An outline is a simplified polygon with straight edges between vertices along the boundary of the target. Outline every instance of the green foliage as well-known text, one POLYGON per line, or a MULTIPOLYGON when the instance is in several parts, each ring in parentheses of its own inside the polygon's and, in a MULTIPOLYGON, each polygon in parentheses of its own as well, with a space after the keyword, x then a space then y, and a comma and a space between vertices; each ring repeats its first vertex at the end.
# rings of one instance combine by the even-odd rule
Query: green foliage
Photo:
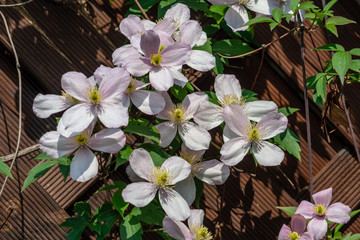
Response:
POLYGON ((285 213, 291 217, 294 215, 297 209, 297 207, 281 207, 277 206, 276 208, 281 210, 285 212, 285 213))
POLYGON ((115 170, 120 166, 125 163, 128 162, 130 154, 132 153, 133 149, 129 146, 125 146, 118 154, 116 158, 115 169, 115 170))
POLYGON ((290 9, 291 7, 292 12, 296 13, 297 11, 298 6, 300 2, 300 0, 291 0, 290 5, 290 9))
POLYGON ((0 158, 0 173, 2 173, 9 177, 13 179, 13 177, 10 171, 10 170, 9 166, 2 161, 2 158, 0 158))
POLYGON ((173 96, 177 98, 180 102, 182 102, 184 98, 185 98, 188 93, 186 88, 182 88, 181 86, 175 85, 170 89, 170 90, 173 96))
POLYGON ((300 139, 298 137, 294 132, 287 128, 284 132, 274 137, 274 142, 281 148, 297 158, 300 162, 301 160, 301 154, 300 156, 301 149, 299 143, 300 139))
POLYGON ((345 49, 343 48, 344 47, 338 44, 328 44, 326 45, 312 49, 315 50, 320 50, 335 51, 345 51, 345 49))
POLYGON ((247 53, 253 50, 248 44, 243 42, 243 41, 236 39, 227 39, 216 42, 214 45, 213 43, 213 52, 223 54, 221 55, 228 56, 233 56, 240 55, 246 53, 247 53))
POLYGON ((160 136, 155 126, 148 126, 149 122, 145 119, 139 118, 141 119, 137 119, 131 118, 130 117, 128 126, 124 129, 123 130, 124 132, 138 135, 139 136, 145 137, 157 143, 161 142, 160 141, 159 138, 161 137, 160 136))
POLYGON ((274 20, 268 17, 258 17, 251 19, 246 23, 242 26, 248 26, 258 23, 269 22, 271 22, 269 23, 274 22, 274 20))
POLYGON ((134 240, 141 240, 142 238, 141 236, 143 233, 142 227, 139 220, 137 216, 141 214, 141 212, 139 208, 135 207, 121 222, 120 227, 120 231, 121 239, 134 240))
POLYGON ((286 116, 288 116, 300 110, 298 108, 284 107, 283 108, 279 108, 278 111, 280 113, 282 113, 286 116))
POLYGON ((159 203, 155 198, 151 203, 146 206, 139 209, 141 213, 137 216, 140 221, 150 225, 155 225, 162 226, 162 222, 165 216, 165 214, 162 209, 161 205, 159 203))
POLYGON ((112 199, 112 203, 115 209, 119 212, 122 217, 124 217, 124 213, 127 208, 129 205, 129 203, 125 202, 122 196, 122 192, 125 187, 126 187, 126 183, 119 181, 114 183, 118 188, 118 189, 113 195, 112 199))
POLYGON ((28 186, 39 178, 44 175, 54 166, 60 162, 58 161, 52 161, 54 160, 50 161, 43 162, 39 164, 30 170, 26 179, 25 180, 21 191, 22 191, 28 186))
MULTIPOLYGON (((128 11, 127 11, 125 15, 126 17, 131 14, 139 16, 141 16, 141 11, 137 5, 134 0, 127 1, 126 5, 131 5, 131 6, 128 11)), ((159 0, 138 0, 139 3, 146 13, 149 9, 150 9, 156 4, 161 1, 159 0)))
POLYGON ((350 67, 352 58, 350 52, 339 51, 334 54, 332 58, 332 63, 333 67, 338 74, 342 83, 343 85, 344 83, 344 79, 345 75, 350 67))
POLYGON ((259 100, 254 96, 256 96, 258 95, 254 92, 250 90, 244 89, 242 89, 242 96, 246 101, 247 102, 255 101, 259 100))
POLYGON ((343 17, 337 16, 331 16, 326 20, 325 27, 331 32, 338 37, 337 29, 336 26, 339 25, 344 25, 352 23, 357 23, 353 21, 343 17))
POLYGON ((162 150, 160 146, 156 144, 145 143, 141 145, 138 147, 146 150, 150 155, 153 161, 155 166, 161 166, 164 161, 168 158, 170 157, 170 155, 164 151, 162 150))
POLYGON ((194 178, 196 189, 196 193, 195 202, 196 206, 199 210, 200 206, 200 204, 201 198, 203 194, 204 186, 204 182, 203 182, 200 180, 196 178, 194 178))

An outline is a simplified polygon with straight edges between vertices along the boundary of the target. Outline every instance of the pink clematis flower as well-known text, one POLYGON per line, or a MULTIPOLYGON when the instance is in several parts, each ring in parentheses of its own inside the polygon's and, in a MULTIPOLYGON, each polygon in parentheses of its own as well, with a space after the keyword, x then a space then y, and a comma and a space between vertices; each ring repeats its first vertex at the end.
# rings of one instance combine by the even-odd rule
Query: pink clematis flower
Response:
POLYGON ((245 100, 242 96, 241 87, 238 79, 234 75, 230 74, 220 74, 216 77, 214 87, 216 95, 221 106, 219 106, 208 101, 204 101, 199 107, 198 111, 194 114, 194 121, 206 129, 209 130, 220 125, 224 120, 223 115, 223 111, 225 107, 232 103, 236 103, 243 107, 245 111, 248 118, 252 121, 260 121, 262 117, 270 112, 278 112, 278 107, 274 102, 270 101, 259 101, 245 102, 245 100))
POLYGON ((323 238, 326 234, 328 225, 327 220, 331 222, 343 224, 347 223, 350 219, 350 214, 351 210, 350 207, 342 203, 338 202, 330 205, 332 197, 332 188, 329 188, 316 193, 312 195, 315 204, 313 204, 305 200, 301 202, 296 211, 296 214, 300 214, 306 218, 311 220, 308 224, 308 231, 314 235, 314 240, 319 240, 323 238))
POLYGON ((94 121, 89 127, 80 134, 69 138, 62 136, 58 131, 52 131, 47 133, 42 136, 39 142, 40 144, 40 149, 49 156, 54 158, 58 158, 62 156, 76 151, 75 155, 71 162, 70 169, 70 174, 71 178, 77 181, 84 182, 89 180, 97 175, 98 171, 98 162, 96 157, 90 149, 110 153, 115 153, 121 150, 125 144, 126 138, 123 132, 119 129, 105 129, 91 136, 93 127, 95 123, 94 121))
POLYGON ((188 220, 188 227, 183 223, 179 221, 171 219, 167 215, 163 220, 163 227, 165 232, 170 236, 178 240, 209 240, 213 239, 211 232, 203 224, 204 215, 204 211, 200 209, 200 210, 195 209, 191 211, 190 216, 188 220))
POLYGON ((290 228, 284 224, 281 229, 278 238, 278 240, 313 240, 313 237, 312 233, 306 232, 304 232, 306 228, 306 223, 307 225, 306 219, 302 216, 298 214, 296 214, 292 217, 291 222, 291 228, 290 228))
POLYGON ((158 118, 163 119, 168 121, 161 123, 156 126, 160 134, 160 147, 167 147, 172 141, 175 137, 178 131, 180 136, 186 146, 191 149, 196 151, 200 150, 204 150, 208 149, 211 139, 211 137, 207 130, 190 121, 194 114, 197 110, 200 103, 207 100, 207 95, 203 93, 194 93, 187 95, 181 104, 174 105, 172 102, 170 97, 167 92, 161 92, 161 93, 165 100, 166 104, 164 110, 157 115, 158 118))
POLYGON ((195 184, 194 177, 197 177, 198 179, 211 185, 221 185, 226 181, 230 174, 230 168, 223 163, 219 161, 214 159, 206 161, 202 161, 202 156, 205 152, 205 150, 199 151, 194 151, 190 149, 184 144, 182 144, 181 149, 180 156, 191 164, 191 173, 189 177, 179 182, 175 186, 175 190, 181 194, 190 206, 194 202, 196 195, 196 188, 195 184))
POLYGON ((159 198, 161 206, 167 215, 173 219, 181 221, 187 219, 190 215, 190 210, 186 202, 179 193, 173 190, 173 185, 186 178, 190 175, 191 168, 190 164, 180 157, 171 157, 164 161, 161 167, 155 167, 150 155, 145 149, 135 149, 129 157, 129 162, 132 169, 139 177, 148 181, 149 182, 137 182, 127 185, 122 194, 124 201, 129 202, 138 207, 143 207, 149 204, 154 198, 157 192, 159 192, 159 198))
MULTIPOLYGON (((230 7, 227 11, 224 18, 227 24, 234 32, 237 31, 247 30, 248 26, 243 27, 244 24, 249 21, 248 14, 246 8, 247 8, 257 13, 260 13, 266 15, 272 15, 272 11, 276 8, 281 9, 281 8, 290 9, 289 4, 290 6, 290 1, 266 0, 207 0, 211 3, 217 5, 230 5, 230 7)), ((286 14, 289 11, 285 11, 286 14)))
MULTIPOLYGON (((244 110, 240 105, 232 103, 223 110, 223 116, 228 127, 231 132, 229 135, 230 140, 226 141, 222 147, 220 152, 221 156, 221 161, 230 166, 233 166, 239 163, 249 151, 251 147, 254 155, 254 156, 258 163, 264 166, 275 166, 280 164, 284 157, 284 152, 277 146, 265 140, 269 139, 286 130, 288 121, 285 115, 281 113, 271 112, 267 114, 256 124, 251 124, 250 120, 248 119, 244 110)), ((224 128, 224 136, 228 133, 224 128)))

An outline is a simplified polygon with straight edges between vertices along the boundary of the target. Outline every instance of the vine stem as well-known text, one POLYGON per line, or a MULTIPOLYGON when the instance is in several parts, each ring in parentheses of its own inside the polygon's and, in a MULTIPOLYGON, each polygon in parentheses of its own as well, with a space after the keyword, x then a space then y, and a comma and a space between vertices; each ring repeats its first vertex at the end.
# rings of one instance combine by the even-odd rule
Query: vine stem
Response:
POLYGON ((138 1, 139 0, 134 0, 137 5, 145 18, 148 20, 150 20, 150 19, 144 10, 141 5, 138 1))
POLYGON ((1 3, 0 8, 3 7, 11 7, 22 6, 29 3, 33 2, 33 0, 28 0, 28 1, 20 3, 10 4, 2 4, 1 3))
MULTIPOLYGON (((18 76, 18 82, 19 88, 18 86, 19 96, 19 113, 18 128, 18 132, 16 148, 15 152, 13 156, 11 164, 9 170, 11 172, 16 159, 18 155, 21 140, 22 128, 22 79, 21 74, 20 65, 17 54, 9 29, 7 21, 1 10, 0 14, 3 20, 9 40, 14 54, 16 65, 17 72, 18 76)), ((2 194, 6 185, 8 178, 8 176, 6 176, 2 185, 0 192, 0 198, 2 194)))
MULTIPOLYGON (((40 145, 39 144, 35 144, 27 148, 23 149, 18 152, 18 157, 20 157, 28 154, 38 150, 40 149, 40 145)), ((14 153, 1 157, 0 158, 1 158, 3 162, 7 162, 13 159, 13 158, 15 154, 16 153, 14 153)))
POLYGON ((301 57, 302 73, 303 77, 304 97, 305 106, 306 124, 306 131, 307 135, 308 151, 309 171, 309 182, 310 196, 310 200, 313 201, 311 196, 313 195, 313 191, 312 162, 312 154, 311 133, 310 123, 309 108, 309 101, 307 93, 306 75, 305 58, 305 54, 304 33, 304 27, 303 23, 301 23, 300 28, 301 49, 301 57))

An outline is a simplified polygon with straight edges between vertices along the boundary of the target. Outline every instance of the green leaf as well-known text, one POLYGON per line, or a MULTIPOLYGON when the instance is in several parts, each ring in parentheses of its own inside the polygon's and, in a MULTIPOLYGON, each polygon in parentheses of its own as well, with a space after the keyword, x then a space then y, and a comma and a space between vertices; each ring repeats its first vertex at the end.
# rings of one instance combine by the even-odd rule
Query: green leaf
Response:
POLYGON ((120 225, 120 231, 121 239, 132 240, 141 240, 142 238, 141 236, 143 232, 142 229, 141 225, 137 216, 136 215, 136 208, 134 208, 132 212, 125 217, 122 221, 120 225))
POLYGON ((213 5, 210 7, 210 11, 213 13, 211 14, 217 23, 218 24, 222 21, 228 8, 229 7, 225 5, 221 6, 217 5, 213 5))
POLYGON ((214 55, 216 60, 216 65, 213 69, 213 70, 215 73, 216 74, 223 74, 224 68, 223 63, 221 61, 220 57, 216 54, 214 55))
POLYGON ((250 90, 244 89, 242 89, 242 96, 246 101, 247 102, 255 101, 259 100, 254 96, 258 96, 256 95, 258 94, 250 90))
POLYGON ((335 51, 345 51, 345 49, 343 48, 344 47, 338 44, 328 44, 326 45, 312 49, 315 50, 320 50, 335 51))
POLYGON ((122 193, 123 189, 126 187, 126 183, 122 182, 122 186, 120 186, 118 191, 115 192, 112 199, 112 203, 115 209, 120 213, 123 218, 124 214, 124 213, 127 208, 129 204, 123 200, 122 193))
POLYGON ((110 185, 107 185, 104 187, 96 191, 95 194, 100 193, 98 192, 105 191, 115 189, 119 189, 123 187, 125 183, 125 185, 127 184, 122 181, 114 181, 116 182, 112 182, 114 183, 110 185))
POLYGON ((84 201, 79 201, 81 202, 76 202, 74 205, 74 212, 78 213, 79 216, 84 216, 91 217, 91 208, 88 202, 84 201))
POLYGON ((315 9, 319 8, 317 6, 312 3, 314 2, 308 1, 301 3, 299 7, 299 9, 309 10, 311 9, 315 9))
POLYGON ((220 30, 221 27, 217 24, 210 24, 205 26, 204 25, 203 30, 208 36, 213 34, 219 30, 220 30))
POLYGON ((201 198, 203 194, 204 187, 204 183, 200 180, 196 178, 194 178, 196 189, 196 196, 195 201, 197 209, 198 208, 200 208, 200 204, 201 198))
POLYGON ((298 108, 284 107, 283 108, 279 108, 278 111, 279 113, 283 113, 284 115, 288 117, 290 115, 300 110, 298 108))
POLYGON ((57 163, 59 163, 59 167, 60 171, 62 174, 64 182, 65 182, 70 172, 70 168, 71 160, 70 158, 65 158, 67 159, 61 160, 57 163))
POLYGON ((301 161, 301 154, 300 156, 301 149, 299 143, 300 140, 296 134, 289 129, 287 128, 284 132, 274 137, 274 142, 281 148, 294 156, 300 161, 301 161))
POLYGON ((161 142, 159 140, 160 136, 156 128, 154 127, 149 127, 145 125, 143 125, 141 121, 131 118, 130 117, 128 126, 124 129, 122 130, 125 132, 139 135, 147 138, 157 143, 161 142))
POLYGON ((318 79, 316 83, 315 89, 319 97, 320 96, 325 102, 326 98, 326 78, 324 74, 323 76, 318 79))
POLYGON ((212 48, 210 38, 208 38, 204 45, 192 48, 195 50, 200 50, 205 51, 211 54, 212 54, 212 48))
POLYGON ((360 48, 353 48, 355 49, 351 49, 350 52, 351 54, 356 56, 360 56, 360 48))
POLYGON ((209 7, 208 3, 204 0, 177 0, 177 2, 183 3, 187 5, 190 8, 196 11, 200 11, 198 10, 205 12, 209 12, 209 7))
POLYGON ((273 22, 274 20, 268 17, 258 17, 251 19, 246 23, 242 26, 245 27, 243 26, 248 26, 258 23, 269 22, 273 22))
POLYGON ((183 100, 186 96, 188 93, 186 89, 187 88, 182 88, 182 87, 177 85, 173 85, 170 90, 171 90, 172 95, 178 99, 179 101, 183 101, 183 100))
POLYGON ((120 166, 125 163, 128 162, 129 158, 129 157, 131 154, 133 150, 130 146, 126 145, 118 154, 116 158, 115 170, 120 166))
POLYGON ((331 24, 327 24, 325 27, 332 33, 336 36, 338 37, 338 34, 336 26, 331 24))
POLYGON ((40 153, 39 155, 32 159, 43 160, 66 160, 67 158, 67 156, 66 155, 62 156, 59 158, 53 158, 48 156, 44 153, 40 153))
POLYGON ((14 179, 10 171, 10 170, 9 166, 2 161, 2 158, 0 158, 0 173, 2 173, 11 178, 12 179, 14 179))
POLYGON ((111 210, 112 211, 105 212, 98 216, 98 221, 104 222, 103 223, 101 226, 101 234, 95 239, 99 240, 103 239, 107 236, 111 229, 120 217, 119 213, 117 211, 111 210))
POLYGON ((292 217, 295 213, 297 209, 297 207, 276 207, 276 208, 281 210, 285 212, 287 214, 292 217))
POLYGON ((165 216, 165 214, 162 209, 162 208, 158 202, 156 201, 152 201, 151 203, 144 207, 140 208, 141 214, 137 216, 139 220, 147 224, 151 225, 155 225, 162 226, 162 222, 165 216))
POLYGON ((337 3, 338 0, 333 0, 331 1, 325 6, 323 10, 326 11, 330 10, 332 8, 335 3, 337 3))
POLYGON ((213 52, 219 53, 223 55, 230 56, 240 55, 251 51, 253 50, 248 44, 241 41, 242 40, 234 39, 227 39, 216 42, 214 45, 213 43, 213 52))
POLYGON ((344 79, 345 75, 349 68, 351 63, 351 56, 350 52, 337 52, 333 55, 332 59, 332 63, 333 67, 338 74, 341 80, 342 84, 344 83, 344 79))
POLYGON ((163 18, 166 12, 171 6, 172 5, 176 3, 176 0, 169 0, 167 1, 160 1, 158 8, 158 19, 159 19, 163 18))
POLYGON ((281 22, 283 9, 279 10, 281 9, 276 8, 274 10, 273 8, 272 15, 273 17, 276 22, 279 23, 281 22))
POLYGON ((61 223, 60 226, 63 227, 71 228, 68 233, 66 237, 67 240, 80 240, 82 232, 83 232, 86 227, 89 223, 89 218, 85 216, 79 216, 81 217, 73 218, 68 218, 64 221, 66 222, 61 223))
POLYGON ((36 166, 30 170, 27 177, 24 182, 24 184, 21 191, 22 191, 28 186, 39 178, 47 173, 52 167, 58 163, 58 161, 47 161, 42 163, 41 163, 36 166))
POLYGON ((335 17, 331 17, 326 20, 326 25, 344 25, 352 23, 356 23, 356 22, 351 20, 344 17, 338 16, 333 16, 335 17))
POLYGON ((293 13, 294 12, 295 14, 297 7, 298 9, 299 2, 300 4, 300 0, 291 0, 290 7, 293 13))
POLYGON ((360 72, 360 59, 355 59, 351 61, 351 64, 349 68, 354 71, 356 72, 360 72))
POLYGON ((271 22, 269 25, 271 31, 277 26, 280 24, 278 23, 274 21, 275 22, 271 22))
MULTIPOLYGON (((140 9, 134 1, 129 1, 125 4, 130 4, 132 5, 126 13, 125 15, 126 17, 131 14, 138 15, 136 16, 141 16, 141 14, 142 14, 140 9)), ((159 0, 140 0, 138 1, 141 6, 144 10, 146 12, 156 4, 161 1, 159 0)))

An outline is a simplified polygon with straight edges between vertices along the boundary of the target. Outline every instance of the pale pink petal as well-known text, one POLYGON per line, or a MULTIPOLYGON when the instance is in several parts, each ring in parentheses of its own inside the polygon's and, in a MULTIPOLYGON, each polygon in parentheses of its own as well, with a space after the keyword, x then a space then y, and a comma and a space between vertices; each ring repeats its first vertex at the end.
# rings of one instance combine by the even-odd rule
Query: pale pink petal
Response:
POLYGON ((131 167, 131 165, 128 165, 125 170, 131 182, 143 182, 147 180, 148 179, 144 179, 138 176, 131 167))
POLYGON ((309 232, 313 234, 314 238, 314 240, 318 240, 322 239, 325 235, 327 231, 327 227, 328 225, 325 219, 320 219, 322 220, 316 219, 314 218, 309 222, 307 227, 308 231, 309 232))
POLYGON ((204 215, 204 211, 201 209, 192 209, 190 212, 190 216, 188 220, 188 225, 191 226, 198 225, 196 226, 201 226, 203 225, 204 215))
POLYGON ((300 237, 300 240, 314 240, 314 237, 312 233, 306 232, 307 233, 303 233, 300 237))
POLYGON ((205 32, 203 30, 200 38, 196 44, 195 46, 203 46, 207 41, 207 36, 205 32))
POLYGON ((222 107, 219 106, 212 103, 208 101, 203 101, 199 106, 199 107, 193 117, 195 122, 200 126, 208 130, 212 129, 220 125, 224 120, 222 116, 222 111, 223 111, 222 107))
POLYGON ((235 138, 230 140, 229 140, 225 143, 223 145, 220 152, 221 156, 220 160, 224 163, 229 166, 233 166, 238 164, 243 159, 245 155, 249 152, 251 144, 249 140, 244 138, 235 138))
POLYGON ((195 200, 196 196, 196 188, 195 183, 193 177, 189 177, 177 183, 176 184, 174 190, 178 192, 185 200, 188 203, 189 207, 195 200))
POLYGON ((195 93, 188 94, 184 99, 182 103, 187 109, 187 113, 186 120, 191 119, 198 109, 200 104, 204 102, 208 101, 208 97, 205 93, 197 92, 193 92, 195 93))
POLYGON ((130 83, 131 79, 130 75, 126 70, 122 68, 117 67, 108 71, 106 75, 104 77, 100 85, 99 86, 99 91, 102 95, 101 97, 105 99, 116 98, 120 98, 120 94, 124 92, 126 90, 130 83))
POLYGON ((128 109, 122 105, 120 101, 109 101, 111 100, 102 102, 98 109, 98 116, 101 122, 108 128, 117 128, 123 126, 127 126, 129 118, 128 111, 128 109))
POLYGON ((192 47, 197 43, 200 38, 202 33, 202 29, 198 22, 194 20, 190 20, 181 24, 179 28, 180 28, 179 37, 180 37, 180 41, 189 45, 192 47))
POLYGON ((144 113, 149 115, 153 115, 157 114, 163 110, 165 106, 165 101, 163 97, 158 93, 144 90, 136 90, 130 94, 130 98, 134 105, 144 113))
POLYGON ((191 47, 187 44, 178 42, 176 42, 164 48, 164 49, 161 53, 162 57, 161 66, 177 66, 185 64, 188 61, 192 51, 191 47))
POLYGON ((183 143, 181 146, 181 152, 194 157, 195 160, 200 160, 205 152, 206 150, 195 151, 189 148, 183 143))
POLYGON ((192 68, 193 68, 199 71, 205 72, 210 70, 215 67, 216 64, 215 57, 211 54, 205 51, 196 50, 192 50, 189 61, 186 64, 192 68))
POLYGON ((156 126, 160 134, 160 144, 158 144, 162 147, 166 147, 169 146, 175 137, 177 132, 177 126, 171 122, 169 121, 165 122, 164 122, 157 125, 156 126))
POLYGON ((139 55, 134 55, 128 57, 131 58, 135 56, 140 56, 139 54, 144 55, 144 54, 141 48, 141 36, 143 35, 139 34, 135 34, 137 35, 133 35, 130 39, 130 43, 138 53, 138 54, 139 55))
POLYGON ((126 186, 126 187, 122 192, 122 196, 125 202, 128 202, 132 204, 137 207, 143 207, 149 204, 154 198, 156 194, 157 190, 157 188, 155 184, 146 182, 135 182, 137 183, 132 183, 126 186))
POLYGON ((62 116, 58 125, 57 130, 60 134, 66 137, 74 136, 80 133, 88 127, 96 117, 96 113, 94 107, 85 103, 81 103, 73 106, 67 110, 66 110, 62 116))
POLYGON ((323 190, 316 193, 312 195, 313 200, 315 205, 322 204, 323 204, 326 209, 330 204, 332 199, 332 188, 328 188, 328 189, 323 190))
POLYGON ((180 72, 176 69, 172 67, 169 67, 168 70, 170 71, 171 75, 172 76, 174 80, 174 84, 181 86, 183 88, 186 84, 188 81, 188 79, 180 72))
POLYGON ((224 98, 224 96, 229 95, 234 95, 238 97, 239 99, 242 95, 241 88, 239 81, 235 76, 236 75, 228 74, 219 74, 215 79, 214 88, 216 95, 219 100, 224 98))
POLYGON ((39 139, 40 149, 44 152, 49 156, 54 158, 58 158, 74 151, 79 147, 77 144, 76 140, 73 138, 66 138, 62 136, 56 131, 52 131, 46 133, 39 139))
POLYGON ((133 58, 129 58, 125 59, 123 63, 123 67, 130 73, 135 76, 142 76, 146 74, 150 71, 151 67, 148 60, 139 57, 135 57, 133 58))
POLYGON ((149 83, 145 83, 140 81, 136 79, 132 79, 134 83, 135 85, 136 83, 136 87, 135 90, 139 90, 145 88, 147 86, 151 84, 149 83))
POLYGON ((109 153, 116 153, 121 150, 124 146, 125 144, 126 138, 123 132, 119 129, 104 129, 97 133, 92 136, 89 141, 87 145, 92 149, 98 151, 109 153))
POLYGON ((134 15, 129 15, 129 16, 122 20, 119 27, 120 28, 120 32, 126 36, 128 39, 132 38, 130 37, 137 34, 141 34, 146 31, 145 30, 143 26, 140 18, 134 15))
POLYGON ((160 189, 159 192, 159 197, 160 203, 163 209, 167 215, 171 218, 175 220, 183 221, 189 217, 190 215, 190 209, 187 203, 181 196, 181 195, 174 190, 169 188, 165 189, 160 189))
POLYGON ((307 219, 313 218, 315 214, 314 211, 314 204, 311 203, 305 200, 303 200, 299 205, 295 213, 295 214, 299 214, 306 218, 307 219))
POLYGON ((338 202, 329 206, 326 211, 326 217, 329 221, 342 224, 346 224, 350 219, 350 214, 351 210, 350 207, 342 203, 338 202))
POLYGON ((137 149, 135 149, 131 154, 129 158, 130 165, 133 171, 140 177, 147 180, 150 180, 150 174, 153 168, 154 168, 154 164, 152 159, 149 153, 145 150, 141 148, 137 149))
POLYGON ((250 120, 258 122, 267 114, 271 112, 278 112, 278 108, 276 104, 274 102, 270 101, 251 101, 253 102, 248 102, 244 104, 244 107, 246 111, 247 115, 249 119, 250 120))
POLYGON ((149 75, 149 79, 151 84, 156 90, 161 91, 167 91, 171 87, 174 85, 174 80, 168 68, 164 67, 153 67, 150 72, 149 75))
POLYGON ((301 234, 305 231, 307 223, 305 218, 301 215, 300 214, 296 214, 292 216, 291 221, 291 229, 296 232, 300 235, 301 234))
POLYGON ((261 138, 264 139, 268 139, 273 137, 285 131, 287 127, 288 121, 287 117, 284 114, 275 112, 271 112, 267 114, 259 121, 258 125, 258 129, 265 135, 261 138))
POLYGON ((183 180, 188 177, 191 171, 191 166, 188 162, 181 158, 176 156, 174 156, 165 160, 161 167, 161 169, 165 169, 169 171, 171 174, 171 185, 183 180))
POLYGON ((243 26, 245 23, 249 21, 247 10, 240 4, 235 4, 231 6, 227 11, 224 18, 227 24, 234 32, 237 31, 243 31, 247 29, 249 27, 247 26, 243 26))
POLYGON ((166 47, 174 43, 175 42, 173 38, 171 37, 173 36, 168 34, 168 33, 158 30, 160 31, 156 31, 156 32, 159 36, 160 40, 160 45, 164 45, 162 46, 166 47))
POLYGON ((218 5, 228 5, 233 4, 238 2, 238 0, 208 0, 211 4, 218 5))
POLYGON ((180 137, 183 141, 186 146, 191 149, 196 151, 201 150, 205 150, 209 148, 210 140, 211 142, 211 137, 207 130, 201 127, 194 123, 190 122, 186 122, 178 126, 178 128, 180 137))
POLYGON ((262 141, 259 143, 253 143, 252 145, 253 149, 253 153, 257 161, 260 165, 267 166, 275 166, 280 165, 284 158, 284 151, 277 146, 273 144, 266 141, 262 141))
POLYGON ((162 91, 158 93, 163 96, 163 97, 165 101, 165 105, 164 110, 160 112, 156 117, 164 120, 171 120, 168 115, 167 112, 168 110, 174 106, 174 105, 169 95, 166 91, 162 91))
POLYGON ((259 13, 267 15, 271 15, 273 10, 276 8, 281 9, 283 6, 284 5, 280 2, 276 0, 250 0, 249 2, 245 4, 246 7, 251 10, 257 13, 259 13))
POLYGON ((225 125, 223 131, 223 137, 224 143, 231 139, 240 137, 232 131, 230 129, 227 125, 225 125))
POLYGON ((224 183, 226 181, 230 174, 230 170, 228 166, 221 162, 217 160, 213 159, 213 160, 206 161, 199 163, 194 166, 193 167, 193 173, 198 179, 211 185, 220 185, 224 183))
POLYGON ((155 27, 156 23, 146 19, 143 19, 142 21, 143 27, 144 25, 145 30, 151 30, 155 27))
POLYGON ((130 98, 129 94, 125 93, 124 92, 121 96, 121 102, 123 106, 123 107, 128 108, 129 108, 130 104, 130 98))
POLYGON ((97 84, 100 84, 102 81, 104 77, 104 76, 113 68, 102 65, 99 65, 101 66, 97 68, 93 75, 97 84))
POLYGON ((176 23, 181 24, 184 22, 189 20, 190 18, 190 10, 186 5, 181 3, 179 3, 172 5, 171 8, 166 11, 164 18, 172 18, 176 23))
POLYGON ((292 232, 290 228, 284 224, 283 224, 278 237, 278 240, 290 240, 289 236, 292 232))
POLYGON ((246 132, 250 125, 250 123, 249 119, 248 119, 245 111, 241 105, 234 103, 232 103, 224 108, 223 113, 223 117, 225 122, 230 129, 232 131, 239 136, 245 136, 246 132))
POLYGON ((84 182, 89 180, 97 175, 98 171, 98 162, 96 157, 92 151, 91 151, 86 147, 81 147, 76 153, 70 164, 70 174, 71 178, 75 180, 80 182, 84 182))
POLYGON ((36 116, 40 118, 47 118, 52 114, 60 112, 70 107, 75 103, 66 101, 65 97, 63 96, 51 94, 44 95, 42 94, 38 94, 35 98, 33 104, 33 110, 36 116))
POLYGON ((112 60, 114 65, 120 67, 122 67, 125 61, 125 60, 134 58, 136 59, 140 58, 140 54, 138 52, 131 44, 127 44, 115 50, 112 55, 112 60))
POLYGON ((165 218, 163 220, 163 226, 164 230, 168 235, 177 240, 193 240, 192 234, 191 234, 189 230, 184 223, 180 222, 181 221, 174 220, 172 219, 167 216, 165 216, 165 218))
POLYGON ((69 94, 77 99, 82 101, 86 101, 86 93, 91 87, 90 83, 87 78, 83 73, 77 72, 67 72, 62 76, 61 81, 61 85, 65 92, 69 94))
POLYGON ((167 18, 165 18, 156 23, 158 24, 154 26, 153 30, 157 32, 157 31, 161 31, 165 33, 170 36, 174 33, 175 29, 175 23, 173 19, 167 18))
POLYGON ((160 39, 158 35, 155 31, 151 30, 147 31, 141 36, 140 46, 146 57, 150 58, 153 54, 157 54, 159 49, 160 43, 160 39))

